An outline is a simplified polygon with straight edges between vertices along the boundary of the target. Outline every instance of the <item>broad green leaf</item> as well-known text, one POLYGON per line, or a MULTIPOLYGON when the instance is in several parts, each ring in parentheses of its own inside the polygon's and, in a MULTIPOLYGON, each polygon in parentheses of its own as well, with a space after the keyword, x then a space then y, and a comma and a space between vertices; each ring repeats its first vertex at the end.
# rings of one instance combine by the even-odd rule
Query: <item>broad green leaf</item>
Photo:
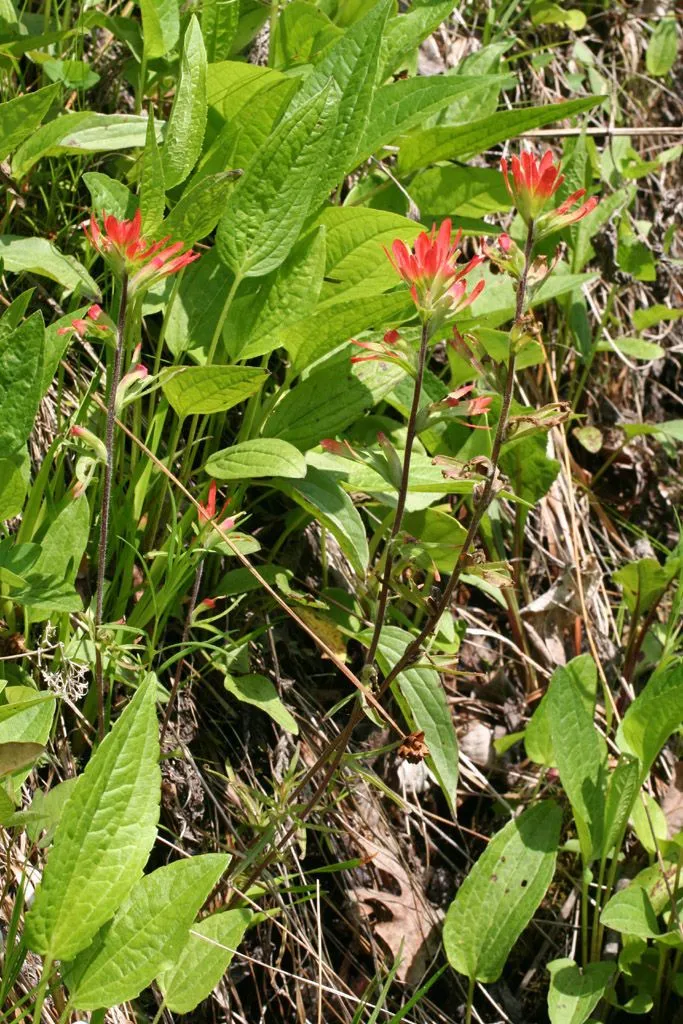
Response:
POLYGON ((28 809, 15 813, 11 824, 25 827, 29 839, 43 848, 51 842, 56 827, 59 822, 64 807, 78 779, 73 777, 55 785, 48 791, 37 790, 28 809), (41 842, 40 837, 42 832, 46 833, 41 842))
POLYGON ((0 160, 5 160, 7 156, 38 128, 53 102, 60 93, 60 85, 51 85, 32 93, 20 96, 0 105, 0 160))
POLYGON ((257 707, 268 715, 286 731, 294 735, 298 734, 298 724, 281 700, 271 680, 260 674, 248 674, 240 676, 233 676, 227 673, 224 680, 225 689, 240 701, 257 707))
POLYGON ((498 170, 468 166, 447 165, 430 168, 418 174, 410 184, 410 195, 420 210, 424 222, 429 223, 430 217, 453 217, 459 227, 462 218, 481 218, 488 214, 509 211, 510 199, 502 175, 498 170))
POLYGON ((197 914, 228 865, 229 856, 221 854, 202 854, 173 862, 139 879, 109 925, 102 930, 90 947, 82 952, 67 969, 66 978, 72 1004, 78 1009, 89 1010, 115 1006, 135 998, 147 987, 160 971, 176 961, 187 940, 188 932, 197 914))
POLYGON ((602 854, 606 857, 619 841, 627 824, 637 798, 641 783, 640 765, 637 759, 623 755, 609 777, 605 807, 605 822, 603 848, 602 854))
POLYGON ((142 17, 142 23, 145 53, 148 60, 153 60, 165 56, 177 43, 180 31, 179 5, 178 0, 139 0, 142 17))
POLYGON ((264 439, 257 438, 243 442, 217 452, 210 456, 203 469, 213 478, 241 480, 269 477, 302 478, 306 475, 306 462, 300 451, 288 442, 276 438, 264 439))
POLYGON ((253 911, 245 907, 213 914, 192 926, 187 940, 175 964, 159 976, 157 980, 168 1008, 172 1013, 183 1014, 193 1011, 201 1001, 208 997, 226 972, 232 958, 253 918, 253 911))
POLYGON ((274 33, 269 40, 269 60, 273 67, 284 70, 313 63, 322 51, 337 40, 344 33, 323 11, 302 0, 293 0, 280 9, 274 33))
POLYGON ((170 367, 162 376, 162 389, 171 406, 180 418, 196 414, 209 414, 226 411, 256 393, 268 378, 268 374, 254 367, 222 366, 170 367))
MULTIPOLYGON (((399 162, 400 169, 404 174, 440 160, 451 160, 480 153, 499 142, 515 137, 524 132, 547 125, 590 110, 601 101, 601 97, 589 96, 538 107, 499 111, 484 119, 458 126, 437 126, 416 132, 409 136, 401 147, 399 162)), ((459 80, 466 89, 474 84, 471 78, 466 77, 459 80)))
POLYGON ((316 519, 335 536, 341 548, 357 574, 363 579, 367 570, 369 555, 365 529, 359 513, 351 500, 332 474, 309 466, 305 479, 294 481, 280 479, 275 485, 316 519))
MULTIPOLYGON (((546 693, 537 707, 527 727, 525 734, 525 745, 527 756, 536 763, 556 768, 556 761, 552 740, 548 697, 546 693)), ((558 676, 568 679, 569 683, 579 696, 585 707, 587 714, 592 718, 596 701, 598 677, 594 661, 590 655, 586 654, 574 658, 565 666, 559 666, 552 675, 551 682, 558 676)))
POLYGON ((407 59, 412 56, 421 42, 430 35, 444 21, 453 13, 452 0, 414 6, 406 12, 393 17, 388 21, 383 35, 381 59, 380 81, 383 81, 407 59))
POLYGON ((676 308, 672 309, 661 304, 656 304, 652 306, 634 311, 631 318, 635 329, 641 331, 654 326, 663 321, 677 320, 683 317, 683 309, 676 308))
MULTIPOLYGON (((32 567, 32 574, 50 575, 73 585, 88 543, 90 524, 90 512, 86 495, 71 500, 51 519, 47 530, 40 540, 41 551, 40 555, 32 567)), ((39 621, 49 617, 50 608, 36 608, 31 611, 32 617, 39 621)))
POLYGON ((585 696, 576 684, 574 673, 559 667, 553 675, 547 692, 548 714, 553 749, 563 787, 571 804, 585 864, 600 856, 602 849, 605 812, 606 757, 607 753, 605 741, 595 727, 593 717, 594 709, 587 707, 585 696))
POLYGON ((347 299, 357 295, 376 295, 396 286, 398 277, 385 252, 396 238, 412 244, 423 227, 412 220, 386 211, 357 207, 327 207, 315 222, 323 225, 326 232, 326 254, 325 279, 320 298, 325 301, 341 297, 347 299))
POLYGON ((34 743, 45 745, 48 741, 54 715, 55 699, 54 694, 37 691, 27 686, 6 686, 3 691, 3 703, 0 707, 0 743, 34 743))
POLYGON ((0 778, 25 768, 33 764, 44 751, 43 744, 31 742, 0 742, 0 778))
POLYGON ((667 75, 675 63, 678 49, 678 33, 675 16, 661 18, 656 24, 653 33, 646 50, 646 67, 649 74, 658 77, 667 75))
POLYGON ((204 0, 201 9, 201 26, 209 64, 227 59, 230 55, 240 16, 240 0, 204 0))
POLYGON ((139 203, 141 214, 143 232, 154 233, 163 219, 165 210, 165 190, 166 190, 163 161, 157 138, 154 122, 153 108, 150 103, 145 144, 141 162, 139 203))
POLYGON ((28 488, 30 473, 30 462, 26 448, 21 448, 12 455, 0 460, 0 523, 21 514, 28 488))
POLYGON ((104 213, 113 215, 118 219, 131 219, 135 212, 136 204, 135 198, 129 189, 122 183, 100 172, 87 172, 82 177, 90 193, 92 209, 99 218, 104 213))
POLYGON ((43 62, 42 67, 45 74, 51 81, 61 83, 67 88, 72 89, 84 90, 89 89, 100 81, 100 77, 85 60, 64 60, 51 58, 43 62))
POLYGON ((327 50, 292 101, 287 116, 296 117, 298 111, 332 80, 337 90, 335 125, 330 130, 330 141, 326 164, 322 166, 318 191, 321 197, 332 189, 348 170, 356 166, 358 149, 367 128, 377 76, 382 34, 393 0, 379 0, 366 15, 351 27, 327 50))
POLYGON ((172 188, 186 179, 194 166, 200 154, 206 126, 207 114, 207 64, 206 53, 198 20, 192 14, 184 39, 179 79, 173 105, 167 126, 162 155, 166 190, 172 188))
POLYGON ((464 881, 446 915, 443 933, 444 945, 449 962, 458 972, 482 982, 495 982, 500 977, 509 953, 543 899, 553 876, 562 820, 561 809, 553 801, 542 801, 511 821, 493 838, 464 881))
MULTIPOLYGON (((65 153, 114 152, 124 149, 141 148, 145 145, 147 117, 133 114, 103 114, 84 111, 66 114, 44 125, 28 138, 15 153, 12 162, 13 175, 21 179, 39 159, 46 157, 65 153)), ((155 122, 158 138, 163 134, 164 122, 155 122)))
POLYGON ((650 857, 655 857, 669 839, 669 832, 667 819, 660 805, 647 792, 642 791, 633 805, 629 823, 642 847, 650 857))
POLYGON ((362 140, 356 161, 358 165, 386 144, 392 142, 413 128, 424 124, 425 118, 460 98, 489 90, 502 85, 510 79, 506 76, 497 75, 477 76, 445 76, 437 75, 402 79, 382 87, 375 93, 369 117, 368 127, 362 140))
POLYGON ((602 912, 600 920, 603 925, 617 931, 645 939, 658 937, 661 932, 657 922, 657 918, 645 888, 632 881, 629 886, 613 895, 602 912))
POLYGON ((614 974, 615 964, 605 962, 586 964, 581 970, 570 958, 561 958, 548 963, 547 968, 551 976, 548 998, 548 1011, 551 1024, 584 1024, 598 1004, 614 974))
POLYGON ((578 8, 566 8, 549 0, 534 0, 531 6, 531 19, 533 25, 559 25, 564 26, 576 32, 582 30, 586 24, 586 14, 578 8))
POLYGON ((54 244, 43 238, 5 235, 0 237, 0 258, 3 262, 5 271, 16 273, 26 272, 45 277, 56 282, 69 292, 76 290, 92 298, 100 298, 99 289, 92 278, 78 260, 71 256, 62 254, 54 244))
POLYGON ((155 709, 156 678, 150 674, 89 761, 65 807, 34 902, 26 918, 25 936, 29 948, 54 958, 68 960, 87 947, 95 934, 128 895, 142 872, 155 838, 159 812, 160 788, 158 726, 155 709))
POLYGON ((547 456, 547 444, 546 433, 539 430, 538 433, 521 438, 517 443, 510 443, 503 450, 501 458, 501 468, 510 481, 515 494, 520 498, 532 504, 548 493, 560 469, 559 462, 547 456))
POLYGON ((324 226, 320 226, 296 244, 280 267, 263 277, 248 279, 242 286, 232 305, 223 334, 233 358, 248 359, 250 350, 258 352, 260 339, 267 337, 290 324, 305 319, 315 308, 322 289, 325 272, 326 239, 324 226))
MULTIPOLYGON (((402 557, 421 561, 425 570, 431 571, 435 565, 440 572, 451 573, 462 547, 466 534, 465 528, 453 518, 452 514, 438 509, 427 508, 404 515, 401 532, 409 538, 402 547, 402 557)), ((413 481, 414 486, 419 484, 419 477, 413 481)), ((414 467, 411 461, 411 474, 414 467)))
POLYGON ((296 115, 285 118, 270 136, 230 194, 226 211, 219 225, 216 246, 221 260, 242 276, 261 276, 278 267, 285 259, 295 242, 307 217, 309 206, 317 190, 321 164, 325 161, 330 141, 331 110, 328 102, 329 90, 327 86, 297 110, 296 115))
POLYGON ((307 378, 286 394, 265 423, 263 434, 267 437, 276 437, 289 442, 304 451, 317 445, 323 438, 336 436, 380 401, 405 374, 403 370, 394 365, 383 367, 374 362, 351 365, 345 359, 345 366, 323 366, 314 370, 307 378))
POLYGON ((0 451, 5 456, 15 455, 23 448, 31 432, 36 414, 43 394, 42 389, 44 351, 44 328, 41 314, 36 312, 17 328, 4 337, 0 332, 0 451))
POLYGON ((637 618, 647 613, 650 609, 661 597, 672 580, 677 576, 680 566, 678 560, 674 559, 663 565, 654 558, 644 558, 625 565, 613 574, 613 579, 621 588, 624 601, 631 615, 637 618))
MULTIPOLYGON (((165 340, 171 352, 177 357, 185 353, 196 362, 205 363, 217 323, 225 302, 225 298, 233 282, 233 275, 219 260, 215 247, 185 269, 169 315, 165 340)), ((239 300, 239 291, 234 301, 239 300)))
MULTIPOLYGON (((458 744, 452 715, 439 674, 436 670, 428 666, 417 666, 403 670, 392 685, 392 691, 412 731, 423 731, 429 752, 428 765, 433 770, 452 813, 455 814, 458 773, 458 744)), ((396 626, 384 626, 381 633, 377 654, 378 665, 385 675, 394 667, 413 638, 408 632, 396 626)), ((369 643, 370 635, 367 631, 361 639, 369 643)))
POLYGON ((163 235, 170 235, 172 239, 182 240, 188 247, 210 234, 222 216, 234 177, 230 171, 204 177, 193 187, 187 190, 165 220, 160 230, 163 235))
POLYGON ((303 320, 291 324, 248 346, 247 353, 251 356, 273 351, 277 348, 284 347, 291 357, 293 371, 300 372, 358 333, 372 327, 376 332, 395 327, 414 316, 415 307, 407 293, 402 290, 393 293, 348 299, 344 297, 321 306, 303 320))
POLYGON ((654 674, 642 691, 628 708, 617 733, 617 743, 620 749, 639 758, 643 777, 647 774, 672 732, 680 727, 683 722, 683 661, 678 661, 654 674))
POLYGON ((227 166, 246 169, 265 143, 296 89, 296 81, 271 68, 260 67, 237 61, 223 61, 208 66, 207 87, 209 110, 207 133, 208 152, 200 164, 201 169, 208 163, 209 172, 223 171, 227 166), (230 153, 230 165, 222 162, 218 165, 211 163, 226 153, 230 153))
POLYGON ((48 618, 51 613, 82 611, 82 600, 80 596, 75 590, 73 584, 53 576, 31 574, 27 578, 25 588, 12 593, 13 601, 25 607, 31 607, 31 613, 42 618, 48 618))
POLYGON ((623 423, 618 425, 630 439, 642 435, 662 435, 664 438, 679 442, 683 442, 683 419, 679 419, 652 424, 623 423))

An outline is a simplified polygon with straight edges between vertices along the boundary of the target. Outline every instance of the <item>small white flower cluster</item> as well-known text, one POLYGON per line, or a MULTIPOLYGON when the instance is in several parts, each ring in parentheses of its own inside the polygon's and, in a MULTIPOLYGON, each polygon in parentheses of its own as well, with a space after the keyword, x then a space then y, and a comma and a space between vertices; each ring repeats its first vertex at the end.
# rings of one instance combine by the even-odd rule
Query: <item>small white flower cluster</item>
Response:
POLYGON ((89 684, 86 677, 89 671, 88 666, 73 662, 64 657, 64 648, 62 643, 55 644, 56 629, 49 621, 46 626, 41 650, 60 648, 63 658, 61 666, 54 673, 44 668, 42 674, 47 688, 56 695, 73 703, 79 702, 87 693, 89 684))

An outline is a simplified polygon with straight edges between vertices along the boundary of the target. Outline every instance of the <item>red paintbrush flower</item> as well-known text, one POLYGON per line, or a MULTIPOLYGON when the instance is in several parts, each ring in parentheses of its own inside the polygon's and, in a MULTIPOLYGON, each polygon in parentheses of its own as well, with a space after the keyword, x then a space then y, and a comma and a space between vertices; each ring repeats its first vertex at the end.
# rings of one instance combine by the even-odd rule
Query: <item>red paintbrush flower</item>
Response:
POLYGON ((76 333, 80 338, 84 338, 86 334, 89 330, 108 331, 109 327, 105 324, 96 323, 102 313, 101 306, 94 304, 86 311, 86 318, 77 318, 72 321, 70 326, 62 327, 57 330, 57 335, 66 335, 72 333, 76 333))
POLYGON ((540 160, 531 152, 523 151, 519 157, 512 155, 510 174, 507 160, 503 157, 500 164, 506 187, 519 213, 528 225, 531 220, 536 222, 536 237, 540 238, 579 220, 594 209, 598 202, 597 196, 590 198, 576 210, 571 210, 585 195, 586 189, 580 189, 568 197, 559 207, 541 216, 552 198, 565 180, 560 171, 560 165, 554 163, 552 153, 548 149, 540 160))
POLYGON ((199 258, 200 254, 190 250, 183 252, 185 244, 179 241, 169 245, 170 235, 152 244, 141 234, 142 220, 139 208, 131 220, 119 220, 112 215, 103 215, 103 232, 92 214, 88 225, 83 226, 86 236, 95 249, 104 256, 118 275, 125 273, 129 276, 129 287, 132 292, 143 286, 147 287, 164 277, 177 272, 199 258))
MULTIPOLYGON (((215 480, 212 480, 209 486, 206 505, 199 503, 200 509, 198 516, 200 524, 204 524, 222 516, 230 502, 226 501, 224 507, 217 518, 216 505, 217 485, 215 480)), ((232 518, 226 518, 219 524, 219 528, 227 531, 233 528, 236 521, 232 518)))
POLYGON ((450 219, 445 219, 437 231, 434 224, 430 233, 422 232, 417 238, 411 251, 402 240, 393 241, 391 254, 385 250, 393 266, 410 288, 412 297, 418 309, 425 314, 433 315, 437 310, 443 315, 453 314, 469 305, 483 289, 484 281, 478 282, 471 293, 467 294, 465 277, 484 260, 482 256, 475 256, 464 266, 458 267, 455 262, 460 253, 459 246, 462 235, 461 229, 452 238, 452 227, 450 219))

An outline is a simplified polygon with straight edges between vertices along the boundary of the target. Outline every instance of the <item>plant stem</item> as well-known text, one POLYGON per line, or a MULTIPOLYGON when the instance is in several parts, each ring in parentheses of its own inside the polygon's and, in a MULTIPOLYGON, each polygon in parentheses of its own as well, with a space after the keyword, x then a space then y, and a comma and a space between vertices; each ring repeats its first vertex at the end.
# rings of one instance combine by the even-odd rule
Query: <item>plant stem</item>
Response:
POLYGON ((471 1024, 472 1019, 473 1003, 476 981, 475 977, 468 977, 468 988, 466 1009, 465 1024, 471 1024))
POLYGON ((100 516, 100 534, 99 538, 95 618, 95 636, 96 677, 98 708, 98 730, 100 740, 104 738, 105 716, 105 700, 103 666, 99 640, 99 634, 103 616, 104 585, 107 554, 113 470, 115 412, 116 392, 120 381, 126 325, 126 318, 128 302, 128 284, 127 275, 124 271, 121 283, 121 291, 117 327, 116 345, 113 369, 108 391, 105 440, 106 455, 100 516))
POLYGON ((417 370, 414 387, 413 398, 408 421, 402 473, 394 518, 387 544, 384 573, 378 604, 373 634, 365 661, 366 666, 372 665, 375 658, 386 613, 390 587, 394 557, 394 545, 402 523, 406 503, 412 453, 416 430, 417 416, 419 411, 429 335, 429 319, 425 318, 422 328, 417 370))
MULTIPOLYGON (((399 674, 416 659, 426 639, 430 637, 450 603, 463 570, 467 564, 470 549, 475 539, 482 519, 493 497, 498 465, 510 411, 515 375, 516 356, 512 346, 507 367, 504 395, 490 458, 490 469, 482 492, 474 507, 468 531, 448 582, 439 600, 417 636, 407 647, 404 653, 385 678, 379 693, 380 697, 399 674)), ((529 222, 525 249, 525 261, 517 291, 515 323, 519 323, 523 315, 527 281, 533 242, 533 222, 529 222)))
POLYGON ((46 995, 52 967, 52 957, 46 956, 43 962, 43 966, 35 1001, 33 1017, 33 1024, 41 1024, 43 1003, 46 995))
POLYGON ((589 916, 588 908, 589 900, 589 891, 590 871, 588 867, 584 866, 582 872, 581 913, 581 936, 582 958, 582 965, 585 968, 589 962, 589 947, 588 938, 589 916))

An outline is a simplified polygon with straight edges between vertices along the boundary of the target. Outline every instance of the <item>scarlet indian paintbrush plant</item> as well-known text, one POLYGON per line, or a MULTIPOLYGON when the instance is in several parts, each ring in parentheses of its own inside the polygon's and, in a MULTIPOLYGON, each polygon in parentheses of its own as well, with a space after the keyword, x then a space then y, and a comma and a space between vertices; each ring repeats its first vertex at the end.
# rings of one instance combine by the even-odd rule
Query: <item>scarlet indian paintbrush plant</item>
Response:
POLYGON ((550 201, 565 180, 560 171, 560 165, 554 163, 552 153, 548 149, 540 160, 531 152, 523 151, 519 157, 512 155, 509 171, 506 158, 501 159, 501 168, 507 189, 519 213, 527 225, 534 222, 536 238, 541 238, 581 219, 594 209, 598 202, 597 197, 591 197, 578 208, 573 209, 586 193, 586 189, 578 189, 556 208, 544 213, 550 201))
POLYGON ((457 266, 456 261, 460 253, 461 229, 452 236, 452 225, 450 219, 445 219, 437 231, 434 224, 430 233, 424 232, 419 234, 411 251, 402 240, 393 241, 391 254, 387 250, 387 255, 395 269, 410 288, 411 295, 423 319, 440 321, 470 305, 483 289, 485 283, 480 280, 468 294, 466 276, 484 260, 482 256, 475 256, 462 266, 457 266))
POLYGON ((200 254, 191 250, 183 251, 186 244, 180 240, 169 245, 170 235, 152 244, 141 234, 142 222, 139 208, 131 220, 119 220, 112 215, 103 215, 103 231, 93 214, 88 225, 83 226, 86 236, 95 249, 103 255, 116 274, 120 276, 126 273, 129 279, 129 290, 131 295, 142 288, 148 288, 162 278, 177 272, 199 258, 200 254))

